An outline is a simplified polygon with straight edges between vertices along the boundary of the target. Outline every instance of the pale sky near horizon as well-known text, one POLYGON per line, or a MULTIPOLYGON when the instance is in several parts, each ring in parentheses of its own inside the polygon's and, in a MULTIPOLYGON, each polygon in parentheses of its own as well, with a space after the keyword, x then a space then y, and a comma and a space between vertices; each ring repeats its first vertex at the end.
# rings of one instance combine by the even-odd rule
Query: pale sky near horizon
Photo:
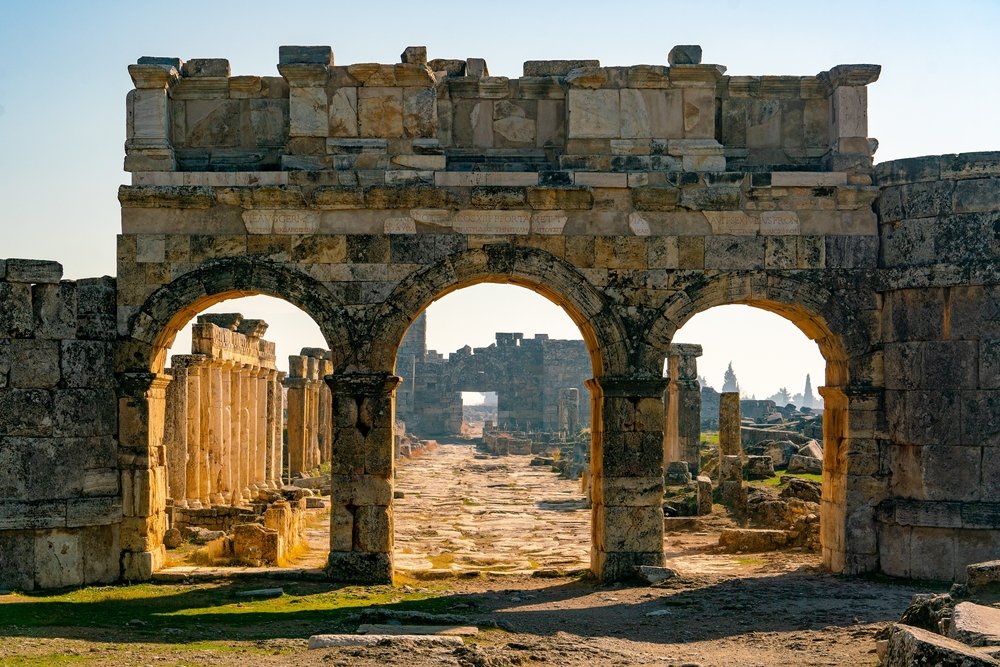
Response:
MULTIPOLYGON (((229 58, 234 74, 276 75, 278 47, 285 44, 331 44, 338 63, 395 61, 407 45, 427 45, 430 58, 485 57, 493 75, 518 76, 527 59, 596 58, 604 65, 665 64, 667 51, 675 44, 702 44, 705 62, 726 65, 730 74, 814 74, 842 63, 878 63, 884 67, 879 81, 869 86, 870 134, 881 142, 876 161, 933 154, 1000 149, 1000 88, 995 67, 1000 60, 1000 2, 780 2, 725 0, 710 4, 666 1, 613 4, 598 2, 396 3, 302 2, 284 5, 248 0, 204 3, 186 7, 134 1, 72 2, 3 0, 0 13, 0 256, 54 259, 63 263, 67 279, 115 273, 115 239, 120 223, 116 189, 129 178, 122 170, 126 92, 132 87, 126 67, 142 55, 229 58)), ((579 337, 558 309, 547 309, 490 285, 484 292, 462 290, 431 308, 430 346, 446 352, 464 344, 487 345, 495 331, 547 332, 553 337, 579 337), (493 320, 477 314, 484 303, 493 320)), ((721 386, 721 369, 731 357, 745 390, 761 397, 785 384, 792 393, 802 390, 804 371, 785 378, 771 364, 766 384, 758 390, 749 361, 761 358, 758 334, 802 370, 816 365, 782 338, 782 326, 753 319, 747 310, 708 323, 696 334, 707 349, 700 366, 712 385, 721 386), (736 357, 736 341, 748 342, 747 363, 736 357)), ((307 326, 259 301, 250 315, 272 320, 271 335, 291 353, 301 346, 321 344, 307 326)), ((713 311, 696 318, 682 332, 684 339, 699 319, 713 320, 713 311)), ((822 384, 822 361, 812 373, 813 387, 822 384)))

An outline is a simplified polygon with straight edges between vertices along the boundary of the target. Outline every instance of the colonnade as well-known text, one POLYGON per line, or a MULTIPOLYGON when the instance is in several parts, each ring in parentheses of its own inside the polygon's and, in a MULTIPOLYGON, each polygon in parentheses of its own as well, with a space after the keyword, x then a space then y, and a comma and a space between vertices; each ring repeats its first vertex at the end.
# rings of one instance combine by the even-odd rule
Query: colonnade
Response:
POLYGON ((173 355, 168 373, 174 378, 167 388, 164 439, 167 461, 168 494, 176 506, 196 508, 222 504, 242 504, 254 499, 262 491, 282 486, 283 373, 275 368, 275 344, 262 339, 268 325, 261 320, 244 320, 240 314, 207 314, 199 316, 192 328, 192 354, 173 355))
POLYGON ((334 370, 329 351, 319 348, 303 348, 300 355, 289 355, 289 373, 284 382, 287 392, 288 421, 287 426, 288 474, 291 478, 314 470, 324 463, 330 461, 332 456, 332 394, 324 378, 334 370))

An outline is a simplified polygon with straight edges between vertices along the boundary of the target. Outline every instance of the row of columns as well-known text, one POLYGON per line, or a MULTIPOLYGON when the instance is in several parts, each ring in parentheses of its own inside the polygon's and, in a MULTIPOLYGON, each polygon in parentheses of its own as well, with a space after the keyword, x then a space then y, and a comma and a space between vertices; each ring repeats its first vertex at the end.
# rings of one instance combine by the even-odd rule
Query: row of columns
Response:
POLYGON ((167 491, 176 506, 196 508, 222 504, 242 504, 254 499, 261 491, 280 488, 282 467, 283 375, 274 367, 274 344, 260 338, 267 326, 259 320, 242 320, 241 316, 202 315, 193 328, 192 354, 172 356, 170 374, 174 378, 167 388, 164 440, 167 460, 167 491))
POLYGON ((289 355, 289 375, 283 382, 287 392, 288 420, 287 424, 288 476, 293 477, 316 470, 322 464, 332 460, 332 401, 331 392, 324 379, 334 369, 329 351, 318 348, 303 348, 300 355, 289 355))

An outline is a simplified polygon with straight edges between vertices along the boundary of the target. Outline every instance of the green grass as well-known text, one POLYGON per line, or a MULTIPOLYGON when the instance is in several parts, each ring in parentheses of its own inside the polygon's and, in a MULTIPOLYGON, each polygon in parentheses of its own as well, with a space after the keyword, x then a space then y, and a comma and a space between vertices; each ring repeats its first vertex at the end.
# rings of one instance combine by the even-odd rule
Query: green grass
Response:
POLYGON ((73 627, 127 629, 130 638, 172 642, 211 641, 221 636, 244 639, 259 639, 307 636, 343 621, 347 615, 367 607, 377 606, 433 612, 443 609, 452 602, 431 590, 407 592, 387 586, 339 586, 327 583, 258 582, 190 585, 167 585, 145 584, 126 586, 93 587, 55 594, 14 594, 0 605, 0 634, 15 634, 14 628, 73 627), (281 585, 286 593, 278 598, 257 600, 235 597, 236 591, 281 585))
POLYGON ((758 483, 762 485, 776 487, 780 485, 780 479, 782 476, 798 478, 822 484, 822 475, 817 474, 799 473, 787 473, 779 471, 775 476, 770 478, 752 483, 758 483))

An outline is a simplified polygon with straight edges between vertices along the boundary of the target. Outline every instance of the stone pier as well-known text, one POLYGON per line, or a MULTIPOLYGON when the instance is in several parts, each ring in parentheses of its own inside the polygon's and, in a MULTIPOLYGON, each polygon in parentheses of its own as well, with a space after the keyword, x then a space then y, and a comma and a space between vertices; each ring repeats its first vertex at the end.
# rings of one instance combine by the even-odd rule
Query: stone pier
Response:
POLYGON ((240 314, 205 314, 192 327, 192 355, 173 355, 168 373, 174 378, 167 388, 164 439, 167 463, 167 491, 176 508, 199 508, 225 504, 238 504, 251 500, 264 490, 277 487, 280 475, 282 412, 281 374, 275 367, 274 343, 261 339, 268 326, 263 321, 244 319, 240 314))
POLYGON ((740 401, 738 392, 722 392, 720 396, 719 423, 719 451, 720 457, 732 455, 739 456, 742 460, 744 456, 741 439, 741 422, 740 401))

